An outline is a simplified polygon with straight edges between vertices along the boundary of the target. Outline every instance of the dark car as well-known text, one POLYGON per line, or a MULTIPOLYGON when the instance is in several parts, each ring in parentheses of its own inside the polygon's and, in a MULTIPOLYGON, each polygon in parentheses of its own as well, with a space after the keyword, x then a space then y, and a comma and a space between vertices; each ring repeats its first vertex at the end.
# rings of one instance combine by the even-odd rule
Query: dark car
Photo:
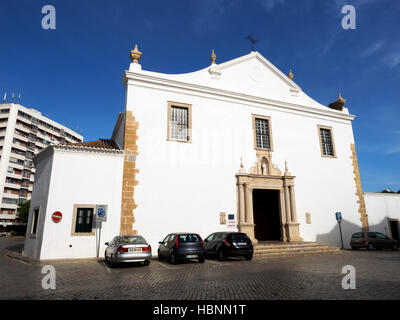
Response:
POLYGON ((253 247, 252 243, 250 239, 245 233, 233 232, 218 232, 210 235, 205 239, 205 243, 206 255, 211 255, 216 256, 218 260, 222 261, 229 257, 234 257, 243 256, 247 260, 251 260, 253 257, 253 247))
POLYGON ((158 255, 158 260, 165 259, 169 259, 172 264, 175 264, 183 260, 193 259, 197 259, 202 264, 205 260, 205 255, 204 242, 200 236, 200 235, 193 233, 173 233, 166 236, 164 240, 159 242, 158 255))
POLYGON ((377 232, 360 232, 358 233, 354 233, 351 238, 350 245, 353 250, 357 250, 360 248, 365 248, 369 250, 378 249, 391 249, 395 251, 399 250, 399 241, 392 239, 381 233, 377 232))

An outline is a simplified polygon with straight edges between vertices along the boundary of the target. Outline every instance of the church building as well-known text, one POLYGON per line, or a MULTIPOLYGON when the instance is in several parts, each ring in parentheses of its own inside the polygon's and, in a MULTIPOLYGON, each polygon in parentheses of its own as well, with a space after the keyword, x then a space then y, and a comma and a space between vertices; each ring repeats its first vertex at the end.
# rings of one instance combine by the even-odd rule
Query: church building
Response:
POLYGON ((126 91, 125 110, 119 116, 111 139, 48 147, 34 158, 37 174, 33 194, 24 254, 39 259, 103 257, 106 242, 118 234, 141 234, 150 243, 155 254, 159 242, 171 232, 196 232, 204 238, 213 232, 228 230, 246 232, 255 244, 266 241, 295 242, 311 241, 340 247, 340 240, 335 213, 341 211, 343 218, 342 226, 345 247, 349 247, 351 233, 369 228, 360 178, 352 125, 355 116, 349 113, 345 99, 340 95, 327 107, 310 98, 295 81, 293 72, 283 73, 257 51, 232 60, 218 64, 213 50, 210 65, 204 69, 184 74, 165 74, 142 69, 140 62, 142 54, 136 46, 130 53, 131 64, 122 76, 126 91), (107 208, 107 217, 98 230, 96 210, 100 207, 107 208), (63 218, 55 223, 53 216, 55 212, 61 212, 63 218), (61 170, 74 172, 70 175, 61 174, 61 170))

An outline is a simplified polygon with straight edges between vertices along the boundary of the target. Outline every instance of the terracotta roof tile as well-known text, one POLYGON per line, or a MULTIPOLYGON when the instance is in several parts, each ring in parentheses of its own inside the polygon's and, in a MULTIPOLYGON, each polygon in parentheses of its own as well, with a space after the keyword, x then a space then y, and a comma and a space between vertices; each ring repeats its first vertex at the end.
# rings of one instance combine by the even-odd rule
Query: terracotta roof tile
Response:
POLYGON ((74 146, 84 147, 93 148, 97 148, 115 150, 119 150, 118 146, 117 145, 113 140, 109 139, 98 139, 100 140, 85 142, 72 143, 68 143, 65 145, 74 146))

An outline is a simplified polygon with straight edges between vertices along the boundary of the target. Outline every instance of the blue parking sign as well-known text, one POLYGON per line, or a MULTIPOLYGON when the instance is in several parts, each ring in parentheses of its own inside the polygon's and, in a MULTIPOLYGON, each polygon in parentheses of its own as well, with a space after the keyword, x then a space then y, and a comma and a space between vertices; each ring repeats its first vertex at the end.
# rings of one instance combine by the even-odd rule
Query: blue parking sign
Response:
POLYGON ((105 222, 107 221, 107 205, 96 205, 96 220, 100 222, 100 221, 105 222))
POLYGON ((104 208, 100 207, 98 209, 98 216, 100 217, 104 217, 105 216, 105 212, 104 208))
POLYGON ((336 220, 339 222, 343 221, 342 220, 342 213, 340 212, 336 212, 335 216, 336 214, 336 220))

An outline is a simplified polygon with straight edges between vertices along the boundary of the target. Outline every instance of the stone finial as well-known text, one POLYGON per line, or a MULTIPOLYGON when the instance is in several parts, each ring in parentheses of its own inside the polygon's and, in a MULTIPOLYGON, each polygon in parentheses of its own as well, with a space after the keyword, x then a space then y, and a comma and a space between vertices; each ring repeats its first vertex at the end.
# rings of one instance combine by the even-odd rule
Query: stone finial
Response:
POLYGON ((135 48, 130 53, 130 58, 133 63, 138 63, 142 55, 142 52, 139 51, 137 47, 137 44, 135 44, 135 48))
POLYGON ((291 68, 288 75, 288 79, 289 77, 292 81, 294 77, 294 75, 292 72, 292 70, 291 68))
POLYGON ((345 104, 347 100, 342 97, 340 93, 338 93, 338 99, 328 105, 329 108, 336 110, 343 111, 344 105, 345 104))
POLYGON ((289 172, 288 167, 287 161, 285 159, 285 170, 284 175, 287 176, 291 176, 291 172, 289 172))
POLYGON ((215 60, 216 62, 216 56, 214 52, 214 49, 212 49, 212 54, 211 52, 210 58, 212 62, 212 64, 216 64, 215 60))
POLYGON ((241 157, 240 162, 240 168, 239 173, 246 173, 246 169, 244 168, 243 157, 241 157))
POLYGON ((345 104, 347 100, 342 97, 340 93, 338 93, 338 97, 336 101, 341 103, 345 104))

